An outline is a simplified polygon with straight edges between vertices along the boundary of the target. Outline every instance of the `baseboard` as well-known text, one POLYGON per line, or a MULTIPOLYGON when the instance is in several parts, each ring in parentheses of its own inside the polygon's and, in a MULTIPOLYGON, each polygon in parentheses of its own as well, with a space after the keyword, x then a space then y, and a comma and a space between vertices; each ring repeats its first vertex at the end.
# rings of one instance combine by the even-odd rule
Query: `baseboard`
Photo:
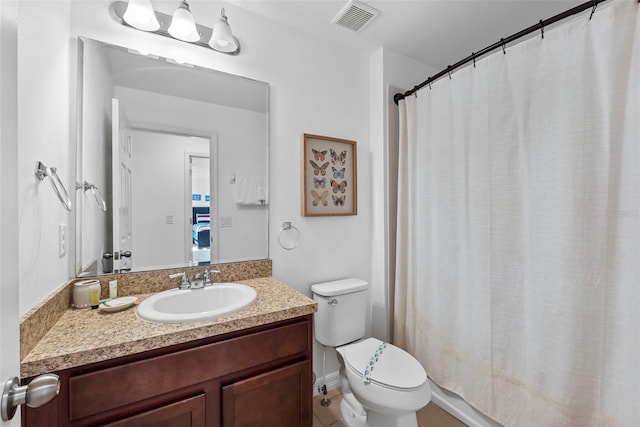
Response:
POLYGON ((324 377, 317 377, 313 389, 314 396, 321 394, 319 389, 322 385, 326 385, 327 391, 340 387, 340 377, 339 372, 335 372, 329 373, 324 377))

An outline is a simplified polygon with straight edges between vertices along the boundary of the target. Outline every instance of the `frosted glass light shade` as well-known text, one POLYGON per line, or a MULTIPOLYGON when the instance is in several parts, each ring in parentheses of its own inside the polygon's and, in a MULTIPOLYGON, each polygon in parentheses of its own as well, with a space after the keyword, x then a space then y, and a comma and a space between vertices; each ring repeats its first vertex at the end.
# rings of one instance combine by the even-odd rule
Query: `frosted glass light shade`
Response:
POLYGON ((213 26, 211 39, 209 41, 209 46, 213 49, 222 52, 232 52, 236 51, 238 47, 233 35, 226 16, 225 15, 224 9, 222 9, 220 19, 213 26))
POLYGON ((177 39, 189 42, 199 41, 200 36, 197 30, 194 18, 186 1, 182 1, 179 7, 174 12, 171 23, 168 29, 170 35, 177 39))
POLYGON ((150 0, 129 0, 127 8, 123 16, 125 22, 135 28, 145 31, 155 31, 159 29, 160 25, 153 10, 150 0))

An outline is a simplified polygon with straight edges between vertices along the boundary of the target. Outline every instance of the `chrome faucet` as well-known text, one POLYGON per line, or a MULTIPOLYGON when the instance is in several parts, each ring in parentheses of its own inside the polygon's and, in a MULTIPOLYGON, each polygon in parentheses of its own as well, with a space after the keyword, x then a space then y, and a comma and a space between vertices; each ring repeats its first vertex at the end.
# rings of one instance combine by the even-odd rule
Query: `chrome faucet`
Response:
POLYGON ((182 290, 187 289, 203 289, 201 288, 212 286, 213 284, 211 280, 211 273, 219 274, 221 270, 217 269, 206 269, 204 274, 197 272, 194 275, 191 281, 190 281, 186 272, 177 273, 169 275, 170 278, 182 277, 181 283, 178 289, 182 290))
POLYGON ((170 278, 174 278, 182 276, 182 280, 180 285, 178 289, 182 290, 191 288, 191 284, 187 275, 185 272, 180 272, 182 273, 177 273, 169 275, 170 278))

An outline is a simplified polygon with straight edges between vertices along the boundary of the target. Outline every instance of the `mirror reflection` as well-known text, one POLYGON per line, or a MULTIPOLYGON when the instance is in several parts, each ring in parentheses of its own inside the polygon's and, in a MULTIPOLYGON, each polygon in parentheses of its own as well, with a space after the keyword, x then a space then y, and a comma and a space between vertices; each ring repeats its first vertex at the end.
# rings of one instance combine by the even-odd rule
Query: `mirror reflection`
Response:
POLYGON ((263 259, 268 257, 268 84, 158 57, 80 37, 79 48, 77 183, 89 182, 103 195, 107 206, 106 213, 96 201, 95 191, 87 191, 87 186, 78 186, 76 206, 76 275, 81 276, 205 264, 263 259))

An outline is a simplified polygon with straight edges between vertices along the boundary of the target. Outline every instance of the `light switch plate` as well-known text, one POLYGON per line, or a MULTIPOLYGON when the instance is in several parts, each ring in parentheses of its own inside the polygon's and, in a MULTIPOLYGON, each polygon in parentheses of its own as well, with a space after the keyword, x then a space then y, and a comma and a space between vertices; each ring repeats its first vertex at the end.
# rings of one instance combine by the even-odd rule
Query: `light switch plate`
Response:
POLYGON ((67 249, 67 225, 65 224, 59 224, 59 256, 62 257, 66 255, 67 249))
POLYGON ((232 217, 230 216, 221 216, 220 219, 220 227, 232 227, 232 217))

